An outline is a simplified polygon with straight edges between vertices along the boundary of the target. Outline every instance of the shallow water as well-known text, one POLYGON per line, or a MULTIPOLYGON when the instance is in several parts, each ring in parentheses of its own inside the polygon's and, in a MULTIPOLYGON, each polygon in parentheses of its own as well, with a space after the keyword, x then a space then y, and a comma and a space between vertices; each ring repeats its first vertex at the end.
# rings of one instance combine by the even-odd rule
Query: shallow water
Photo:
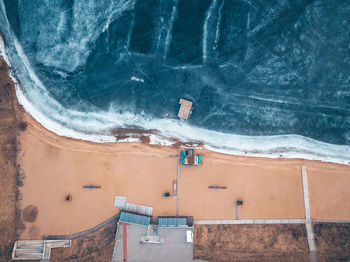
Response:
POLYGON ((231 146, 237 150, 257 149, 260 144, 265 146, 265 151, 289 150, 315 152, 322 147, 325 154, 338 150, 350 158, 350 2, 346 0, 326 1, 286 0, 282 1, 181 0, 49 1, 25 1, 3 0, 0 27, 5 36, 9 59, 27 102, 48 119, 66 128, 89 134, 108 134, 109 128, 133 126, 158 129, 165 135, 200 141, 218 147, 231 146), (194 104, 192 115, 186 124, 176 119, 178 100, 182 97, 192 100, 194 104), (343 147, 321 146, 309 138, 331 144, 346 145, 343 147), (298 135, 288 139, 284 136, 290 134, 298 135), (248 135, 253 137, 233 136, 248 135))

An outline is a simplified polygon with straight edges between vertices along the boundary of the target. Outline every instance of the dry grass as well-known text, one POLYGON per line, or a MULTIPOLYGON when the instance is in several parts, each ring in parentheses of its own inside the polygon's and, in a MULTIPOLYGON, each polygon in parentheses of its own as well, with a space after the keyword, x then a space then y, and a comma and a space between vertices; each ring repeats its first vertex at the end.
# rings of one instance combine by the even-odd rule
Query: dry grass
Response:
POLYGON ((20 211, 18 207, 19 195, 18 186, 22 185, 22 177, 17 164, 17 153, 19 147, 17 141, 17 120, 14 106, 15 98, 14 85, 8 75, 9 68, 0 57, 0 150, 0 199, 1 203, 0 208, 0 261, 9 261, 11 254, 14 241, 17 239, 19 230, 22 227, 20 211))
POLYGON ((225 225, 195 226, 194 237, 194 258, 198 258, 210 261, 299 261, 309 261, 308 245, 305 226, 301 224, 281 224, 277 225, 225 225))
POLYGON ((72 240, 72 246, 69 248, 64 248, 52 249, 51 258, 52 262, 70 261, 75 262, 89 262, 87 261, 96 262, 104 262, 111 261, 112 256, 114 247, 116 227, 117 225, 115 220, 102 228, 95 232, 82 237, 77 238, 72 240))
POLYGON ((350 224, 332 223, 317 223, 313 224, 316 244, 317 256, 317 261, 350 261, 350 224))
POLYGON ((34 222, 36 220, 38 213, 38 208, 36 206, 30 205, 26 207, 25 207, 22 212, 22 217, 24 221, 29 222, 34 222))

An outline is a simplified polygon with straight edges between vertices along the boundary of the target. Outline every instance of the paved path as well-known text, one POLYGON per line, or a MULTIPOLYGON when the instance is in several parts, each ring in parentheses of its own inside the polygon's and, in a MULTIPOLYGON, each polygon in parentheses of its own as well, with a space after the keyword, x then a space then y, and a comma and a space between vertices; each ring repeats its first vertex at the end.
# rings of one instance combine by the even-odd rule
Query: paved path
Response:
POLYGON ((200 225, 204 225, 223 224, 303 224, 307 221, 304 219, 267 219, 265 220, 196 220, 195 219, 194 224, 200 225))
POLYGON ((306 220, 311 219, 310 212, 309 194, 308 189, 308 183, 307 178, 306 167, 304 166, 301 167, 302 175, 302 181, 304 197, 305 214, 306 220))
POLYGON ((176 202, 177 200, 176 205, 176 216, 179 216, 179 193, 180 189, 179 191, 180 177, 180 151, 178 147, 177 152, 177 173, 176 188, 177 194, 176 199, 177 197, 176 202))
POLYGON ((308 185, 306 167, 302 165, 301 169, 302 173, 302 177, 304 197, 305 214, 306 220, 306 225, 307 235, 310 253, 311 258, 311 262, 316 262, 316 247, 313 229, 312 226, 312 222, 310 214, 310 205, 309 198, 308 185))
POLYGON ((327 220, 313 219, 312 222, 317 223, 350 223, 350 220, 327 220))

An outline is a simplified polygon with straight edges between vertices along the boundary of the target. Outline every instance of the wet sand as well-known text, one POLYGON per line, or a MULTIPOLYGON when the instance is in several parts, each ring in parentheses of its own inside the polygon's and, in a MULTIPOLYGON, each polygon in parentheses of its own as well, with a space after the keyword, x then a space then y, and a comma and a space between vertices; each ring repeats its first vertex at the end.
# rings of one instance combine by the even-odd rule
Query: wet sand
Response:
MULTIPOLYGON (((71 234, 88 229, 116 214, 117 210, 113 207, 114 195, 127 196, 128 202, 152 206, 154 215, 176 215, 176 198, 162 198, 163 191, 172 192, 172 183, 177 177, 177 149, 170 147, 151 146, 139 143, 119 143, 99 144, 60 137, 46 130, 24 112, 23 117, 28 124, 27 130, 21 133, 20 140, 21 144, 20 163, 25 176, 24 185, 21 191, 23 198, 21 205, 22 209, 30 205, 36 206, 38 210, 37 219, 33 222, 25 222, 26 228, 20 237, 24 239, 36 239, 49 234, 71 234), (82 186, 92 184, 102 187, 99 189, 86 189, 82 186), (72 195, 72 202, 65 201, 65 197, 68 193, 72 195)), ((309 181, 312 216, 319 219, 350 219, 349 205, 350 195, 346 190, 350 181, 350 167, 320 162, 294 159, 271 159, 233 156, 202 150, 203 158, 203 165, 199 167, 181 167, 180 178, 180 202, 179 215, 192 215, 196 219, 235 219, 234 201, 239 199, 244 201, 244 205, 239 207, 239 219, 300 218, 305 217, 300 166, 306 165, 310 174, 309 181), (227 189, 207 189, 211 185, 227 186, 227 189), (332 194, 332 199, 323 193, 326 187, 332 194), (332 177, 337 177, 338 182, 329 187, 332 177), (328 205, 334 212, 330 216, 328 205)))

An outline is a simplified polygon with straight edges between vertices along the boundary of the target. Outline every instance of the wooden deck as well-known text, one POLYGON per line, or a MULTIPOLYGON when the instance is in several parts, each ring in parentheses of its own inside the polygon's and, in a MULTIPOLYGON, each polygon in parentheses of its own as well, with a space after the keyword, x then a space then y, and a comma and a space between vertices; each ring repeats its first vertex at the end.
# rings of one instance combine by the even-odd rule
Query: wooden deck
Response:
POLYGON ((193 103, 189 101, 182 99, 180 99, 179 102, 180 106, 181 105, 178 113, 178 117, 186 120, 188 119, 191 112, 192 105, 193 103))

